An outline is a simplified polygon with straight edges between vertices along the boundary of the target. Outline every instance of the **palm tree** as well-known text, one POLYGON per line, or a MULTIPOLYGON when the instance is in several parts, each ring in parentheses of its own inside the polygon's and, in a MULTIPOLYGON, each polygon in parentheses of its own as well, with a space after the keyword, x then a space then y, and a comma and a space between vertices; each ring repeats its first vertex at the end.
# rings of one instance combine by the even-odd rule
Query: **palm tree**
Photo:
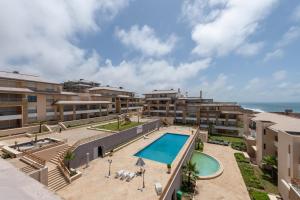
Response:
POLYGON ((67 167, 70 171, 70 161, 71 161, 75 159, 75 154, 69 150, 66 152, 65 158, 64 156, 64 159, 67 163, 67 167))
POLYGON ((197 179, 197 175, 199 172, 196 168, 196 163, 192 163, 190 160, 189 162, 187 162, 185 166, 183 168, 183 173, 186 177, 187 176, 188 181, 187 182, 188 186, 191 186, 191 182, 192 180, 196 180, 197 179))
POLYGON ((271 171, 272 178, 274 179, 274 171, 278 170, 277 169, 277 158, 276 156, 266 155, 268 156, 264 156, 262 162, 263 167, 266 169, 271 171))
POLYGON ((212 135, 213 133, 214 126, 212 122, 209 122, 208 127, 208 135, 212 135))

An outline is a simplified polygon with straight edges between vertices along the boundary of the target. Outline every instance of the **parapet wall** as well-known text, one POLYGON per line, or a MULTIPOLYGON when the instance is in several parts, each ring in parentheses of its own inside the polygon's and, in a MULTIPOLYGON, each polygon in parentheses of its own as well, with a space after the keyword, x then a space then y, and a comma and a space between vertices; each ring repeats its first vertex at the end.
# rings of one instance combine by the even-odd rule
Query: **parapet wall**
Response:
POLYGON ((126 130, 119 132, 109 136, 85 143, 79 146, 74 150, 75 158, 75 159, 70 162, 70 166, 73 168, 77 168, 87 163, 87 153, 89 153, 89 159, 90 161, 99 157, 103 157, 104 154, 109 152, 118 147, 136 138, 146 134, 152 131, 159 129, 160 125, 160 120, 155 120, 145 124, 126 130))
MULTIPOLYGON (((31 133, 31 134, 34 133, 38 133, 40 128, 40 125, 35 125, 37 126, 31 126, 18 128, 10 129, 0 130, 0 137, 11 136, 20 134, 31 133)), ((49 131, 43 124, 42 126, 42 131, 49 131)))
POLYGON ((107 116, 98 117, 92 118, 84 119, 68 121, 62 122, 67 128, 71 128, 72 127, 84 125, 93 123, 105 121, 114 119, 118 116, 114 115, 109 115, 107 116))

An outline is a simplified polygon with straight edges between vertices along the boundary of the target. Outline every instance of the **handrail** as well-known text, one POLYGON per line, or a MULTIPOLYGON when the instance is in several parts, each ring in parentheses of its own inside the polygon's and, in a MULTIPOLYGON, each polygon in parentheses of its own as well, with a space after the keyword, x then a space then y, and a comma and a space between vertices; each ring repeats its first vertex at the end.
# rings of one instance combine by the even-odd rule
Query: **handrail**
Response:
POLYGON ((184 154, 181 158, 181 159, 175 169, 171 175, 171 176, 166 185, 164 188, 164 189, 161 195, 160 196, 159 200, 164 200, 167 193, 168 192, 171 185, 175 177, 178 172, 178 171, 182 166, 183 163, 189 152, 189 148, 190 149, 192 144, 193 144, 194 139, 196 138, 200 131, 199 128, 198 128, 192 139, 192 141, 191 141, 186 149, 185 153, 184 154))
POLYGON ((26 157, 37 163, 43 167, 46 165, 46 160, 43 159, 35 155, 30 152, 24 152, 23 155, 23 157, 26 157))

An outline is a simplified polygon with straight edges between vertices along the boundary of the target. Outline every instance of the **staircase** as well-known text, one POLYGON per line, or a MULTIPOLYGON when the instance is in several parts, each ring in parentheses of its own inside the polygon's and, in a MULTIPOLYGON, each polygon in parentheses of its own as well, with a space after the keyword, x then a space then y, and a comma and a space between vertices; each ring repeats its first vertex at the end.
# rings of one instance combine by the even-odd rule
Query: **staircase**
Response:
POLYGON ((55 156, 51 158, 52 159, 48 161, 52 163, 54 164, 57 165, 59 164, 58 157, 59 159, 59 155, 60 156, 64 153, 69 149, 69 146, 66 146, 65 148, 58 152, 55 156))
POLYGON ((57 191, 68 185, 69 183, 64 176, 58 167, 56 167, 56 168, 48 172, 48 188, 53 191, 57 191))
POLYGON ((26 165, 28 166, 21 168, 21 171, 27 174, 32 172, 38 169, 36 169, 36 168, 30 165, 26 165))

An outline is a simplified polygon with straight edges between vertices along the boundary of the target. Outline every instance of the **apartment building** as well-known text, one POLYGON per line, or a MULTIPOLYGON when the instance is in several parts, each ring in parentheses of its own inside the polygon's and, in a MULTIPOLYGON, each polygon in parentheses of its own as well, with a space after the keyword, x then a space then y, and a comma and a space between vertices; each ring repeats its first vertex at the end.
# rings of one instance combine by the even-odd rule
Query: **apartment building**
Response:
POLYGON ((144 114, 149 116, 164 117, 173 118, 174 122, 178 123, 187 124, 193 124, 200 125, 200 127, 207 129, 211 123, 213 126, 213 130, 215 133, 236 135, 242 135, 243 131, 243 122, 243 116, 242 109, 239 105, 235 103, 225 102, 216 102, 212 99, 206 99, 202 98, 202 91, 199 97, 190 97, 181 94, 180 90, 176 91, 171 89, 172 90, 155 90, 151 92, 144 94, 145 96, 144 114))
POLYGON ((88 89, 89 93, 93 95, 98 95, 102 97, 102 99, 112 102, 112 103, 109 108, 110 112, 113 113, 121 113, 138 112, 142 111, 143 105, 143 98, 137 97, 134 92, 126 90, 122 87, 101 86, 97 87, 95 87, 88 89))
POLYGON ((78 79, 80 80, 67 81, 63 82, 63 90, 66 91, 79 93, 83 93, 87 92, 88 89, 95 87, 99 87, 100 85, 101 84, 93 81, 89 81, 84 79, 78 79))
POLYGON ((255 161, 258 165, 262 165, 263 157, 269 155, 276 156, 278 160, 278 188, 280 193, 284 200, 293 199, 300 199, 300 119, 273 113, 258 113, 251 116, 247 124, 248 131, 245 131, 245 137, 247 144, 247 150, 253 161, 255 161))
POLYGON ((0 129, 15 128, 25 126, 42 121, 54 122, 61 121, 80 119, 104 115, 108 115, 108 106, 111 102, 102 100, 98 95, 91 95, 87 93, 83 94, 63 91, 61 84, 49 81, 34 75, 22 74, 16 71, 14 72, 10 72, 0 71, 0 129))

